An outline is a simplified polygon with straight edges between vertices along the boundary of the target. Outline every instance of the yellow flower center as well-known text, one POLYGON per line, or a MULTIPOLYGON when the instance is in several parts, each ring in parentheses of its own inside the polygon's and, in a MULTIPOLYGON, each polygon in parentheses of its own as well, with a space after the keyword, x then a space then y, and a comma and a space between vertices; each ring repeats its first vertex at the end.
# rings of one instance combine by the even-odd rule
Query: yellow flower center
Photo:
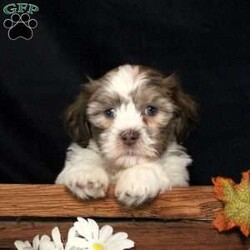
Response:
POLYGON ((92 247, 93 250, 104 250, 104 246, 100 243, 94 243, 92 247))

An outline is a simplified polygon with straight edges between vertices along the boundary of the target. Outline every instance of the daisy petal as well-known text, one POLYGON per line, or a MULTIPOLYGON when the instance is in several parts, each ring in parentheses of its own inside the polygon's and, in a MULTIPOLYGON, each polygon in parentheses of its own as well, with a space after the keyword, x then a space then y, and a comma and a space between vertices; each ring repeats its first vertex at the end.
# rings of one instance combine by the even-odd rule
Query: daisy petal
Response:
POLYGON ((18 250, 22 250, 23 246, 24 248, 24 243, 22 241, 18 240, 17 239, 14 243, 15 246, 18 250))
POLYGON ((33 248, 34 250, 38 250, 39 248, 39 244, 40 240, 39 239, 39 235, 38 235, 34 237, 33 242, 33 248))
POLYGON ((73 238, 69 241, 71 242, 67 242, 67 248, 73 247, 71 246, 82 248, 80 249, 85 248, 90 246, 90 243, 85 239, 77 237, 73 238))
POLYGON ((111 236, 113 232, 113 228, 109 225, 107 225, 103 226, 100 230, 99 234, 99 238, 100 242, 101 242, 105 243, 111 236))
POLYGON ((113 235, 108 239, 106 243, 109 244, 114 243, 112 242, 117 242, 121 241, 125 239, 127 239, 128 235, 127 233, 123 232, 119 232, 113 235))
POLYGON ((74 227, 72 227, 69 229, 68 236, 68 241, 71 237, 72 238, 76 236, 76 231, 74 227))
POLYGON ((88 240, 92 239, 91 238, 91 233, 90 229, 91 230, 89 225, 87 221, 87 220, 84 219, 80 217, 77 217, 78 221, 74 223, 74 226, 78 234, 83 237, 87 239, 88 240))
POLYGON ((55 244, 55 246, 59 249, 57 250, 63 249, 63 244, 62 244, 60 232, 58 227, 55 227, 52 231, 52 238, 55 244))
POLYGON ((50 241, 50 237, 46 235, 43 235, 40 240, 41 241, 50 241))
POLYGON ((56 249, 54 243, 52 242, 44 242, 40 244, 39 250, 55 250, 56 249))
POLYGON ((28 241, 23 242, 25 243, 25 247, 32 247, 31 243, 28 241))
POLYGON ((92 239, 95 241, 98 240, 99 236, 99 227, 97 223, 95 223, 97 222, 91 219, 88 219, 89 227, 90 225, 92 235, 92 239))
POLYGON ((133 241, 128 239, 123 239, 125 240, 117 241, 119 240, 115 241, 114 241, 108 244, 105 244, 105 248, 109 249, 110 250, 120 250, 129 249, 133 247, 134 247, 134 243, 133 241))
POLYGON ((14 242, 15 247, 19 250, 23 250, 26 246, 26 244, 22 241, 18 240, 14 242))

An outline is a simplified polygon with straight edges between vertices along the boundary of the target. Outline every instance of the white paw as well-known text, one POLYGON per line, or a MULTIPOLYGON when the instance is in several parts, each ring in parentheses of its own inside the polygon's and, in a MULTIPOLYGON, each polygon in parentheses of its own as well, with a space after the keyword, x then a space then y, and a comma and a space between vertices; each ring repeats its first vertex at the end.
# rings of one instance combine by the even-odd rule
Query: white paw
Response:
POLYGON ((64 173, 63 177, 59 178, 56 182, 59 184, 63 184, 76 196, 82 199, 99 198, 101 198, 105 196, 109 184, 109 180, 106 172, 101 168, 94 168, 92 169, 87 169, 89 170, 83 169, 71 169, 71 170, 64 173))
POLYGON ((153 168, 145 167, 133 167, 135 168, 128 169, 123 172, 119 178, 116 185, 115 194, 118 200, 128 206, 137 206, 145 202, 153 199, 161 190, 161 181, 159 176, 157 172, 153 168))

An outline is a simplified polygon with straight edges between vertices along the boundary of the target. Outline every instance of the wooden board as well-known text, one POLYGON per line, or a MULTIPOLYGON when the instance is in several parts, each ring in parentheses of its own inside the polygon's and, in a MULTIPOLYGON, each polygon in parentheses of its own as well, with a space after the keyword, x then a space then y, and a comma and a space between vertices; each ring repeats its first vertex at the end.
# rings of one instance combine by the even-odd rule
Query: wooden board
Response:
MULTIPOLYGON (((179 222, 159 222, 152 221, 148 222, 132 221, 116 222, 108 221, 105 223, 98 223, 101 225, 108 224, 113 226, 116 232, 123 231, 127 232, 130 238, 136 242, 135 250, 150 250, 154 249, 161 250, 186 250, 237 250, 248 250, 250 247, 250 242, 246 239, 244 240, 240 238, 238 232, 233 232, 225 234, 219 234, 216 230, 212 228, 210 222, 179 221, 179 222)), ((13 249, 13 243, 17 238, 21 240, 30 240, 37 234, 50 234, 51 230, 54 226, 58 226, 65 240, 68 230, 73 224, 69 222, 58 222, 54 223, 44 222, 26 222, 10 223, 4 222, 0 227, 0 249, 13 249)))
POLYGON ((246 239, 236 230, 229 233, 219 233, 211 226, 211 222, 215 216, 216 212, 222 209, 222 204, 215 198, 212 187, 205 186, 182 188, 177 188, 160 195, 150 205, 135 209, 127 208, 115 201, 114 194, 114 188, 110 188, 106 198, 101 200, 82 201, 75 198, 62 185, 0 185, 0 250, 5 249, 5 250, 14 249, 14 241, 18 239, 23 240, 31 240, 37 234, 50 234, 51 229, 55 226, 59 226, 63 236, 66 237, 66 233, 77 216, 88 217, 95 218, 100 225, 109 224, 113 226, 115 231, 124 231, 128 233, 130 238, 136 242, 136 250, 150 250, 154 249, 161 250, 181 250, 185 249, 189 250, 207 250, 211 249, 216 250, 250 250, 250 239, 246 239))
POLYGON ((148 218, 171 219, 197 219, 210 220, 214 218, 214 213, 221 209, 222 205, 218 202, 214 196, 212 187, 200 186, 202 187, 176 188, 161 195, 148 206, 137 209, 129 209, 117 203, 114 197, 114 188, 110 189, 106 198, 102 200, 81 201, 75 198, 61 185, 0 185, 0 216, 11 217, 25 216, 32 217, 75 217, 81 215, 87 217, 118 218, 148 218))

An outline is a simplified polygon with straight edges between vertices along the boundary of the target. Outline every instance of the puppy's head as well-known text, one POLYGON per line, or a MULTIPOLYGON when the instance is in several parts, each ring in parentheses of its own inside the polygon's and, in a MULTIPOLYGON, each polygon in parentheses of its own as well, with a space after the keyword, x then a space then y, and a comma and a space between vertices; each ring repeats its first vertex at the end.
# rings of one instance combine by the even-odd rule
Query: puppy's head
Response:
POLYGON ((136 164, 141 160, 154 159, 160 156, 166 149, 169 142, 174 140, 181 141, 183 137, 187 134, 195 121, 196 111, 196 106, 193 100, 188 95, 183 92, 174 75, 166 77, 159 72, 150 68, 139 66, 123 65, 109 72, 101 78, 97 80, 92 80, 88 83, 84 85, 82 91, 76 100, 68 109, 66 113, 66 126, 73 140, 82 146, 86 146, 90 138, 94 139, 99 147, 102 155, 106 158, 114 161, 119 165, 129 166, 136 164))

